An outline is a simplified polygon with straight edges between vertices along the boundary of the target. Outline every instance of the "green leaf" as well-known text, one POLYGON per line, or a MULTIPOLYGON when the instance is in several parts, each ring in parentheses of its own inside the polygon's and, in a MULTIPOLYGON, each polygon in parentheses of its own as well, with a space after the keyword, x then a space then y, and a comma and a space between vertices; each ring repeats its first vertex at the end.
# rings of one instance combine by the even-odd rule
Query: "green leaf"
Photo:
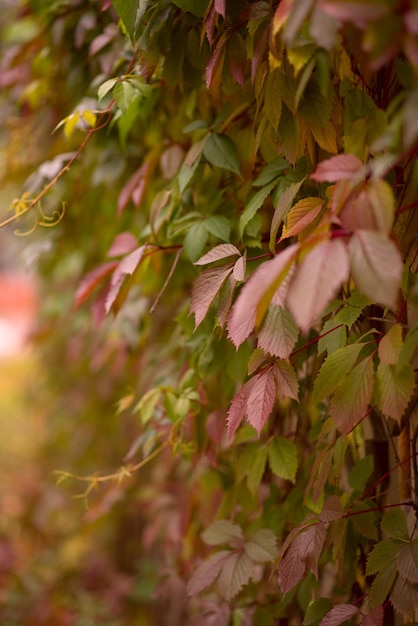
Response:
POLYGON ((409 534, 407 525, 406 516, 403 510, 399 508, 393 508, 387 510, 384 515, 382 520, 381 527, 382 531, 392 538, 402 541, 409 541, 409 534))
POLYGON ((242 587, 248 583, 254 572, 254 563, 245 552, 231 554, 225 562, 217 582, 217 586, 222 596, 229 602, 241 591, 242 587))
POLYGON ((244 544, 244 549, 248 556, 254 561, 264 563, 274 560, 277 554, 277 542, 276 537, 272 530, 268 529, 259 529, 251 538, 251 539, 244 544))
POLYGON ((411 328, 406 335, 402 348, 399 354, 398 360, 396 366, 397 371, 401 370, 405 364, 409 362, 412 358, 417 349, 418 345, 418 328, 411 328))
POLYGON ((397 363, 403 346, 402 327, 400 324, 394 324, 384 336, 380 339, 378 350, 380 361, 386 365, 393 365, 397 363))
POLYGON ((135 101, 139 99, 140 94, 137 88, 128 80, 121 80, 123 81, 118 81, 113 90, 113 94, 117 105, 122 112, 126 112, 129 108, 135 101))
POLYGON ((250 491, 254 496, 257 492, 264 474, 265 469, 267 460, 267 448, 263 445, 259 445, 256 451, 252 456, 250 465, 247 471, 247 484, 250 491))
POLYGON ((360 536, 374 541, 378 541, 378 524, 377 526, 378 516, 376 511, 370 511, 370 504, 363 501, 357 501, 351 509, 352 515, 349 519, 360 536))
POLYGON ((229 242, 230 237, 231 225, 231 221, 225 217, 217 215, 213 215, 208 217, 203 223, 204 226, 209 233, 222 240, 225 242, 229 242))
POLYGON ((368 556, 366 568, 366 576, 371 575, 383 570, 386 570, 390 565, 394 564, 397 555, 402 545, 399 541, 395 541, 391 539, 383 540, 376 544, 368 556))
POLYGON ((133 43, 135 42, 136 27, 137 29, 139 22, 147 7, 148 0, 111 0, 114 7, 117 13, 124 25, 133 43))
POLYGON ((354 365, 364 345, 360 343, 356 343, 344 347, 337 350, 328 356, 324 362, 315 381, 312 399, 315 402, 324 399, 331 394, 335 392, 338 387, 344 382, 346 377, 354 365))
POLYGON ((282 111, 282 95, 283 91, 282 87, 283 83, 282 78, 282 74, 279 69, 275 69, 267 75, 264 102, 267 118, 275 131, 277 131, 282 111))
POLYGON ((118 82, 118 78, 112 78, 107 80, 99 86, 97 93, 99 102, 109 93, 118 82))
POLYGON ((325 335, 318 340, 318 354, 321 354, 325 350, 329 355, 346 345, 347 337, 347 333, 345 325, 338 322, 335 317, 326 321, 323 326, 321 333, 321 335, 325 335))
POLYGON ((406 363, 400 368, 393 365, 387 365, 381 362, 378 367, 376 375, 376 388, 375 390, 376 402, 379 408, 386 416, 394 418, 399 424, 411 398, 415 387, 415 375, 413 367, 410 363, 406 363))
POLYGON ((373 391, 374 373, 373 358, 371 356, 366 358, 357 365, 350 371, 337 389, 329 407, 330 413, 342 434, 347 434, 353 430, 356 426, 365 416, 372 398, 373 391))
POLYGON ((290 481, 294 483, 298 466, 298 447, 291 441, 283 437, 277 437, 271 441, 268 448, 268 456, 270 467, 273 473, 279 477, 290 481))
POLYGON ((184 249, 186 253, 189 257, 192 262, 196 262, 200 257, 208 238, 208 231, 205 226, 204 222, 199 222, 192 225, 189 229, 184 240, 184 249))
POLYGON ((317 622, 325 616, 325 614, 329 612, 333 605, 331 601, 327 598, 320 598, 313 601, 308 607, 305 614, 303 622, 303 626, 309 626, 314 623, 317 622))
POLYGON ((156 407, 162 395, 161 389, 157 387, 151 389, 145 393, 135 407, 134 411, 140 413, 142 423, 146 424, 153 415, 156 407))
POLYGON ((349 483, 352 488, 356 491, 361 492, 364 488, 373 471, 374 467, 374 459, 372 455, 366 455, 365 457, 356 462, 354 466, 349 473, 348 478, 349 483))
POLYGON ((185 12, 189 12, 198 17, 204 17, 208 4, 208 0, 171 0, 174 4, 185 12))
POLYGON ((269 184, 275 180, 282 175, 284 170, 290 168, 290 164, 282 157, 277 157, 272 161, 265 166, 261 172, 257 177, 253 183, 253 186, 257 187, 263 187, 269 184))
POLYGON ((203 150, 203 155, 211 165, 225 169, 234 173, 241 177, 238 154, 236 147, 231 138, 225 134, 217 133, 212 133, 207 137, 203 150))
POLYGON ((217 520, 208 527, 205 530, 201 535, 204 542, 208 545, 214 546, 229 542, 234 539, 242 540, 243 536, 242 529, 237 525, 228 520, 217 520))
POLYGON ((396 562, 391 562, 383 569, 381 569, 374 580, 369 593, 369 603, 371 608, 378 606, 383 605, 394 584, 397 573, 396 562))
POLYGON ((240 218, 240 235, 242 236, 246 226, 255 215, 259 209, 262 205, 264 201, 269 195, 273 189, 277 186, 277 182, 278 181, 274 180, 255 193, 251 198, 247 204, 240 218))

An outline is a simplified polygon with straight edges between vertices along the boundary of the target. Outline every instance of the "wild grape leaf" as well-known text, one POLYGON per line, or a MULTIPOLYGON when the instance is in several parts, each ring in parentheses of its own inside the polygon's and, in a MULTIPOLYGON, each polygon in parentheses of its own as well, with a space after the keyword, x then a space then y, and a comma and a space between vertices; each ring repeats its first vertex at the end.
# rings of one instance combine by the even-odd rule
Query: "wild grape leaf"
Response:
POLYGON ((272 368, 270 367, 263 372, 255 376, 255 382, 248 397, 247 404, 247 418, 249 422, 255 429, 259 435, 272 411, 275 399, 275 382, 272 368))
POLYGON ((369 594, 369 605, 372 607, 383 605, 394 584, 397 574, 396 562, 390 562, 385 568, 380 570, 373 582, 369 594))
POLYGON ((232 256, 241 256, 240 251, 234 245, 225 243, 226 244, 220 244, 216 246, 211 250, 195 262, 195 265, 203 265, 211 263, 232 256))
POLYGON ((278 127, 282 110, 282 104, 283 82, 281 79, 281 71, 277 68, 268 73, 266 81, 264 104, 267 117, 272 127, 276 132, 278 127))
POLYGON ((199 565, 193 573, 187 584, 187 592, 189 596, 195 595, 210 586, 217 578, 225 562, 231 554, 230 550, 223 550, 214 554, 207 560, 199 564, 199 565))
POLYGON ((256 348, 251 354, 248 363, 248 374, 250 375, 254 373, 262 366, 266 364, 266 353, 262 349, 256 348))
POLYGON ((361 492, 364 488, 368 480, 373 473, 374 465, 374 457, 369 454, 357 461, 350 471, 348 475, 348 481, 351 487, 356 491, 361 492))
POLYGON ((239 221, 240 229, 240 235, 242 236, 248 223, 249 223, 263 204, 264 200, 268 197, 271 192, 277 185, 277 181, 273 180, 267 184, 261 189, 256 192, 250 199, 246 205, 243 212, 240 217, 240 223, 239 221))
POLYGON ((313 394, 312 398, 314 402, 324 399, 331 394, 344 382, 346 377, 354 365, 365 344, 355 343, 343 347, 337 350, 327 357, 322 365, 314 384, 313 394))
POLYGON ((277 542, 276 537, 272 530, 268 529, 261 529, 256 531, 249 541, 244 544, 244 549, 251 559, 256 562, 266 563, 272 561, 277 556, 277 542))
POLYGON ((416 538, 414 541, 410 541, 400 549, 397 555, 397 567, 400 574, 409 582, 414 584, 418 584, 418 541, 416 538))
POLYGON ((413 615, 418 606, 418 588, 417 584, 413 584, 401 576, 398 577, 390 594, 390 603, 394 606, 395 610, 404 616, 405 620, 408 620, 409 616, 413 615))
POLYGON ((205 317, 210 307, 224 283, 233 270, 232 264, 229 265, 209 268, 203 271, 196 279, 193 285, 191 299, 190 310, 195 316, 195 327, 196 329, 205 317))
POLYGON ((148 247, 146 243, 145 245, 141 246, 123 258, 118 265, 112 275, 110 286, 106 299, 105 308, 107 314, 113 307, 114 311, 118 295, 125 277, 132 276, 140 264, 148 247))
POLYGON ((236 280, 232 274, 230 274, 220 290, 218 304, 218 321, 221 328, 224 328, 229 314, 231 309, 236 285, 236 280))
POLYGON ((103 280, 107 276, 113 272, 118 265, 118 262, 109 262, 101 265, 88 272, 81 281, 78 286, 75 297, 75 307, 78 308, 89 296, 93 291, 103 280))
POLYGON ((199 221, 192 224, 188 230, 183 242, 183 247, 190 260, 194 263, 200 257, 208 239, 208 232, 203 221, 199 221))
POLYGON ((323 522, 328 522, 333 521, 340 518, 344 515, 344 509, 339 498, 335 495, 328 497, 324 504, 321 512, 318 518, 323 522))
POLYGON ((377 606, 371 609, 369 613, 363 616, 362 626, 383 626, 384 622, 384 610, 383 606, 377 606))
POLYGON ((337 350, 345 346, 347 342, 347 330, 345 325, 337 321, 336 317, 329 319, 324 323, 318 343, 318 355, 325 351, 329 354, 331 354, 337 350))
POLYGON ((290 313, 282 307, 274 305, 270 305, 268 309, 266 317, 258 337, 258 347, 262 348, 265 352, 282 359, 287 359, 292 351, 296 342, 299 331, 290 313))
POLYGON ((214 5, 216 12, 222 16, 224 18, 225 18, 226 10, 226 0, 214 0, 214 5))
POLYGON ((233 269, 233 275, 234 279, 238 282, 243 282, 245 281, 246 271, 246 255, 244 255, 239 258, 235 263, 233 269))
POLYGON ((415 375, 411 363, 405 363, 403 367, 399 369, 394 365, 387 365, 381 362, 378 367, 376 375, 376 388, 375 390, 376 402, 380 410, 387 416, 394 418, 399 424, 412 396, 415 386, 415 375))
POLYGON ((299 463, 299 455, 297 447, 291 440, 277 436, 270 443, 268 449, 268 456, 270 468, 275 475, 286 480, 290 480, 294 484, 299 463))
POLYGON ((401 280, 403 265, 399 250, 393 241, 382 233, 366 230, 357 230, 351 238, 349 245, 352 276, 359 290, 374 301, 389 307, 395 308, 401 280))
POLYGON ((309 626, 315 622, 316 624, 332 607, 332 602, 327 598, 319 598, 310 603, 306 611, 303 622, 303 626, 309 626))
POLYGON ((343 283, 347 281, 349 273, 349 267, 348 256, 345 244, 339 238, 319 244, 305 256, 297 268, 288 293, 287 302, 295 320, 303 332, 307 332, 315 319, 327 306, 343 283))
POLYGON ((147 7, 149 0, 112 0, 112 3, 118 15, 122 21, 133 43, 135 43, 136 35, 136 30, 139 24, 139 22, 147 7))
POLYGON ((335 155, 329 159, 320 162, 313 173, 310 177, 319 182, 335 182, 341 180, 353 180, 359 172, 363 170, 363 164, 358 158, 350 154, 335 155))
POLYGON ((297 202, 290 210, 288 214, 286 224, 283 229, 281 240, 285 239, 300 233, 308 226, 312 223, 319 213, 324 203, 320 198, 308 197, 297 202))
POLYGON ((366 571, 366 575, 369 576, 382 570, 386 570, 388 566, 395 563, 399 551, 403 544, 399 541, 389 539, 381 541, 374 546, 367 559, 366 571))
POLYGON ((243 87, 244 83, 247 64, 247 54, 244 41, 242 37, 239 33, 234 33, 230 40, 228 48, 228 66, 231 74, 236 83, 243 87))
POLYGON ((205 529, 201 536, 204 542, 208 545, 215 546, 223 543, 227 543, 233 539, 243 539, 242 529, 237 525, 228 520, 217 520, 205 529))
POLYGON ((413 357, 417 349, 418 345, 418 328, 411 328, 407 333, 401 350, 396 365, 396 369, 399 370, 403 367, 405 363, 409 362, 413 357))
POLYGON ((241 591, 242 587, 248 583, 252 576, 254 571, 254 563, 245 552, 244 552, 230 554, 226 561, 223 562, 222 569, 217 582, 217 586, 222 596, 229 602, 241 591))
POLYGON ((288 361, 280 359, 274 363, 273 370, 276 384, 277 394, 279 398, 291 398, 298 401, 299 383, 296 373, 292 365, 288 361))
POLYGON ((145 193, 147 183, 152 171, 149 161, 145 161, 131 176, 122 188, 118 196, 117 211, 118 215, 122 213, 131 199, 135 207, 139 207, 145 193))
POLYGON ((329 407, 331 415, 342 434, 346 435, 356 426, 365 415, 367 411, 373 395, 374 372, 373 361, 372 357, 368 357, 355 366, 345 378, 342 382, 343 384, 337 389, 329 407))
POLYGON ((278 157, 274 159, 264 167, 253 183, 253 186, 263 187, 269 184, 274 181, 276 181, 279 176, 283 174, 283 171, 290 168, 290 164, 282 157, 278 157))
POLYGON ((137 239, 132 233, 128 232, 122 232, 116 236, 107 254, 108 257, 115 257, 119 256, 124 255, 133 251, 137 246, 137 239))
POLYGON ((210 163, 214 166, 231 171, 241 177, 237 148, 230 137, 221 133, 213 133, 208 136, 203 149, 203 154, 209 163, 210 163))
POLYGON ((381 530, 390 537, 405 542, 409 541, 409 535, 406 516, 403 510, 399 508, 387 509, 383 517, 381 525, 381 530))
POLYGON ((319 626, 337 626, 359 614, 359 608, 353 605, 344 603, 341 603, 334 606, 331 610, 321 621, 319 626))
MULTIPOLYGON (((250 465, 247 472, 247 485, 250 492, 254 495, 258 492, 265 470, 267 459, 267 451, 266 446, 258 446, 257 450, 252 455, 250 461, 250 465)), ((250 557, 252 555, 248 553, 250 557)))
POLYGON ((402 331, 402 326, 399 324, 394 324, 384 336, 380 340, 378 348, 378 353, 380 361, 386 365, 395 365, 397 362, 401 352, 403 344, 402 331))
POLYGON ((288 270, 299 247, 295 244, 276 255, 273 259, 266 261, 255 270, 241 290, 240 294, 233 307, 228 322, 228 336, 237 348, 250 334, 254 328, 256 321, 256 316, 258 305, 265 295, 271 294, 270 299, 285 278, 288 270))
POLYGON ((352 524, 359 535, 368 539, 370 539, 374 542, 378 542, 378 520, 377 511, 370 511, 370 504, 360 500, 355 503, 351 509, 353 515, 349 518, 352 524))
POLYGON ((231 221, 224 216, 218 215, 213 215, 208 217, 202 222, 204 226, 209 233, 213 235, 217 238, 226 242, 230 239, 231 221))
POLYGON ((326 535, 324 524, 320 523, 313 523, 297 535, 286 551, 279 565, 279 584, 281 589, 284 594, 288 593, 302 578, 308 566, 317 578, 318 575, 317 564, 325 541, 326 535))
POLYGON ((270 239, 269 246, 271 251, 275 253, 276 245, 276 239, 279 228, 286 213, 289 209, 303 182, 303 180, 290 184, 285 191, 281 194, 273 215, 270 231, 270 239))
POLYGON ((223 33, 219 40, 213 53, 205 69, 205 80, 207 89, 211 88, 216 92, 218 91, 220 86, 224 64, 226 49, 226 33, 223 33))
POLYGON ((325 126, 315 125, 317 124, 311 123, 309 126, 309 130, 314 138, 317 144, 324 150, 332 154, 337 154, 338 150, 338 146, 337 141, 338 137, 336 129, 334 124, 330 118, 325 126))
POLYGON ((256 381, 256 377, 253 377, 246 382, 236 394, 231 403, 228 413, 227 422, 228 436, 231 438, 243 420, 247 413, 247 404, 249 396, 256 381))

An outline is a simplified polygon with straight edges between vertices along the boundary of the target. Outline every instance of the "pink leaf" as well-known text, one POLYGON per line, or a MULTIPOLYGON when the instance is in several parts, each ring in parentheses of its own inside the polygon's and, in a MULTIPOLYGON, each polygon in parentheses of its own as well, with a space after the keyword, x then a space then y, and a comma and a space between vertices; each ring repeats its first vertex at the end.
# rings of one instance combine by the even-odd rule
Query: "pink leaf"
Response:
POLYGON ((109 292, 108 292, 105 305, 106 313, 109 313, 117 297, 122 284, 125 277, 133 274, 142 260, 147 247, 146 243, 145 245, 141 246, 122 259, 115 270, 112 276, 109 292))
POLYGON ((213 83, 213 88, 216 89, 219 85, 222 73, 225 56, 226 48, 226 33, 220 39, 205 69, 206 86, 208 90, 213 83))
POLYGON ((267 301, 272 298, 280 285, 285 279, 288 271, 298 250, 299 246, 297 244, 290 246, 270 260, 265 262, 256 269, 242 289, 240 294, 232 309, 228 322, 228 336, 237 348, 250 334, 255 326, 257 309, 261 301, 267 296, 267 301))
POLYGON ((241 256, 240 251, 234 245, 230 244, 219 244, 195 262, 195 265, 203 265, 207 264, 232 256, 241 256))
POLYGON ((241 590, 243 586, 248 583, 253 574, 254 567, 254 563, 245 552, 238 552, 231 554, 223 565, 222 570, 217 583, 217 587, 224 598, 228 601, 232 600, 241 590))
POLYGON ((118 264, 117 262, 108 262, 95 268, 86 274, 80 282, 76 292, 75 301, 75 307, 78 308, 88 297, 97 286, 101 283, 104 278, 114 271, 118 264))
POLYGON ((357 230, 350 240, 349 246, 352 276, 359 290, 375 302, 392 308, 396 308, 397 297, 400 285, 403 267, 402 259, 399 250, 393 241, 383 233, 366 230, 357 230))
POLYGON ((242 256, 235 262, 233 270, 233 276, 236 281, 243 282, 245 281, 246 267, 246 256, 242 256))
POLYGON ((364 615, 362 622, 362 626, 383 626, 384 622, 384 610, 383 606, 376 606, 366 615, 364 615))
POLYGON ((247 412, 247 402, 250 394, 256 382, 256 377, 253 377, 244 384, 232 400, 228 413, 227 421, 228 435, 231 438, 240 425, 247 412))
POLYGON ((269 308, 258 339, 258 346, 268 353, 272 355, 283 359, 287 359, 292 351, 296 342, 298 334, 298 329, 290 313, 282 307, 272 304, 269 308))
POLYGON ((137 241, 135 237, 132 233, 128 232, 124 232, 117 235, 114 240, 106 256, 115 257, 119 256, 124 255, 133 251, 137 246, 137 241))
POLYGON ((336 424, 343 435, 348 434, 361 420, 365 416, 372 398, 374 378, 374 369, 372 357, 367 357, 352 369, 345 379, 343 384, 339 386, 330 404, 330 413, 336 424))
POLYGON ((295 277, 291 283, 287 299, 288 306, 300 328, 305 332, 309 329, 317 316, 322 312, 344 282, 349 278, 349 264, 346 246, 339 238, 316 245, 314 249, 305 256, 297 268, 295 277))
POLYGON ((328 522, 336 520, 341 518, 344 514, 344 509, 339 498, 335 495, 334 495, 327 498, 325 502, 321 512, 319 518, 322 522, 328 522))
POLYGON ((259 435, 272 411, 275 399, 275 382, 272 368, 268 368, 267 370, 255 376, 255 382, 252 388, 247 401, 247 417, 249 422, 256 430, 259 435))
POLYGON ((359 614, 359 610, 357 606, 341 603, 334 606, 320 622, 320 626, 338 626, 344 622, 359 614))
POLYGON ((319 182, 333 182, 341 180, 352 180, 363 168, 362 161, 353 155, 347 154, 333 156, 329 159, 323 161, 318 164, 313 174, 311 174, 311 178, 319 182))
POLYGON ((129 179, 120 192, 118 201, 117 211, 119 215, 126 207, 131 198, 137 208, 140 205, 145 191, 145 187, 150 173, 150 164, 145 161, 134 173, 129 179))
POLYGON ((214 553, 208 560, 203 562, 198 566, 189 580, 187 586, 187 593, 191 596, 196 594, 210 586, 217 578, 224 564, 231 554, 230 550, 225 550, 214 553))
POLYGON ((223 286, 219 296, 218 307, 218 312, 217 310, 219 325, 220 323, 221 328, 224 328, 228 316, 230 312, 233 300, 233 296, 235 291, 236 281, 233 276, 234 275, 229 275, 223 286))
POLYGON ((273 371, 276 383, 277 391, 278 396, 282 398, 286 397, 298 400, 298 391, 299 383, 295 372, 292 366, 288 361, 283 360, 279 360, 274 363, 273 371))
POLYGON ((217 13, 219 14, 224 18, 225 18, 226 12, 226 0, 214 0, 214 6, 217 13))
POLYGON ((317 578, 318 572, 317 564, 325 541, 326 533, 323 523, 315 523, 310 525, 296 536, 285 553, 279 565, 279 584, 284 594, 289 592, 302 578, 308 566, 317 578))
POLYGON ((195 315, 195 328, 197 328, 206 315, 211 305, 222 286, 232 272, 233 268, 231 264, 226 266, 216 267, 205 270, 198 276, 193 285, 192 292, 190 309, 195 315))
POLYGON ((320 8, 332 17, 344 22, 344 21, 354 23, 359 29, 364 29, 368 22, 376 20, 388 14, 389 10, 389 6, 385 4, 378 4, 374 2, 366 3, 361 3, 353 0, 345 2, 341 1, 337 2, 328 0, 323 0, 319 4, 320 8))

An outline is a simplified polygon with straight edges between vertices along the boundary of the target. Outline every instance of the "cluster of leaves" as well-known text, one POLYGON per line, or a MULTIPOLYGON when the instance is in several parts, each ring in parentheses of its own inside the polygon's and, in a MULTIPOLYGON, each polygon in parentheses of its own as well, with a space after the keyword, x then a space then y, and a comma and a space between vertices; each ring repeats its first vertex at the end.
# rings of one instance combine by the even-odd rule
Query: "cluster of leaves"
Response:
MULTIPOLYGON (((156 457, 151 473, 154 495, 127 490, 126 496, 153 503, 159 522, 144 535, 156 546, 174 506, 175 532, 164 539, 168 575, 160 593, 170 594, 180 579, 190 607, 186 623, 194 624, 194 610, 204 615, 200 624, 241 619, 264 625, 298 613, 307 625, 335 626, 346 621, 381 626, 392 607, 411 622, 418 607, 418 567, 416 529, 416 349, 418 344, 417 287, 418 126, 415 113, 418 102, 418 10, 412 2, 323 0, 237 1, 215 0, 121 0, 85 10, 79 2, 67 0, 64 13, 35 1, 32 9, 49 24, 51 50, 65 45, 55 33, 67 29, 76 49, 63 56, 69 66, 83 50, 90 66, 83 69, 78 102, 57 119, 53 159, 30 179, 30 193, 14 203, 12 220, 21 220, 42 202, 54 202, 60 184, 69 208, 53 236, 55 252, 65 260, 77 240, 70 282, 77 311, 66 316, 74 321, 75 339, 63 333, 63 343, 77 365, 87 354, 108 365, 105 374, 92 366, 106 400, 114 393, 131 437, 124 476, 156 457), (376 452, 381 441, 387 444, 383 465, 376 452), (207 547, 228 546, 207 556, 207 547), (199 594, 211 587, 219 596, 199 594), (188 486, 172 486, 172 476, 188 486)), ((18 97, 36 109, 40 104, 28 89, 18 97)), ((57 280, 49 260, 40 258, 44 274, 57 280)))

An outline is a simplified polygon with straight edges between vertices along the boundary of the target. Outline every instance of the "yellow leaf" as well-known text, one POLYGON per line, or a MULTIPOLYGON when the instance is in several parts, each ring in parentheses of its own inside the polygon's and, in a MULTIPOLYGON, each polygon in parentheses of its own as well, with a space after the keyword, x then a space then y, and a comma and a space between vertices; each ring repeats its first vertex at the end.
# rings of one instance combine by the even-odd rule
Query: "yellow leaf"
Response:
POLYGON ((67 140, 68 140, 78 123, 80 118, 80 114, 78 111, 65 118, 64 123, 64 133, 67 140))
POLYGON ((89 110, 86 110, 82 112, 82 117, 85 122, 93 129, 96 124, 97 117, 96 115, 93 111, 89 110))

